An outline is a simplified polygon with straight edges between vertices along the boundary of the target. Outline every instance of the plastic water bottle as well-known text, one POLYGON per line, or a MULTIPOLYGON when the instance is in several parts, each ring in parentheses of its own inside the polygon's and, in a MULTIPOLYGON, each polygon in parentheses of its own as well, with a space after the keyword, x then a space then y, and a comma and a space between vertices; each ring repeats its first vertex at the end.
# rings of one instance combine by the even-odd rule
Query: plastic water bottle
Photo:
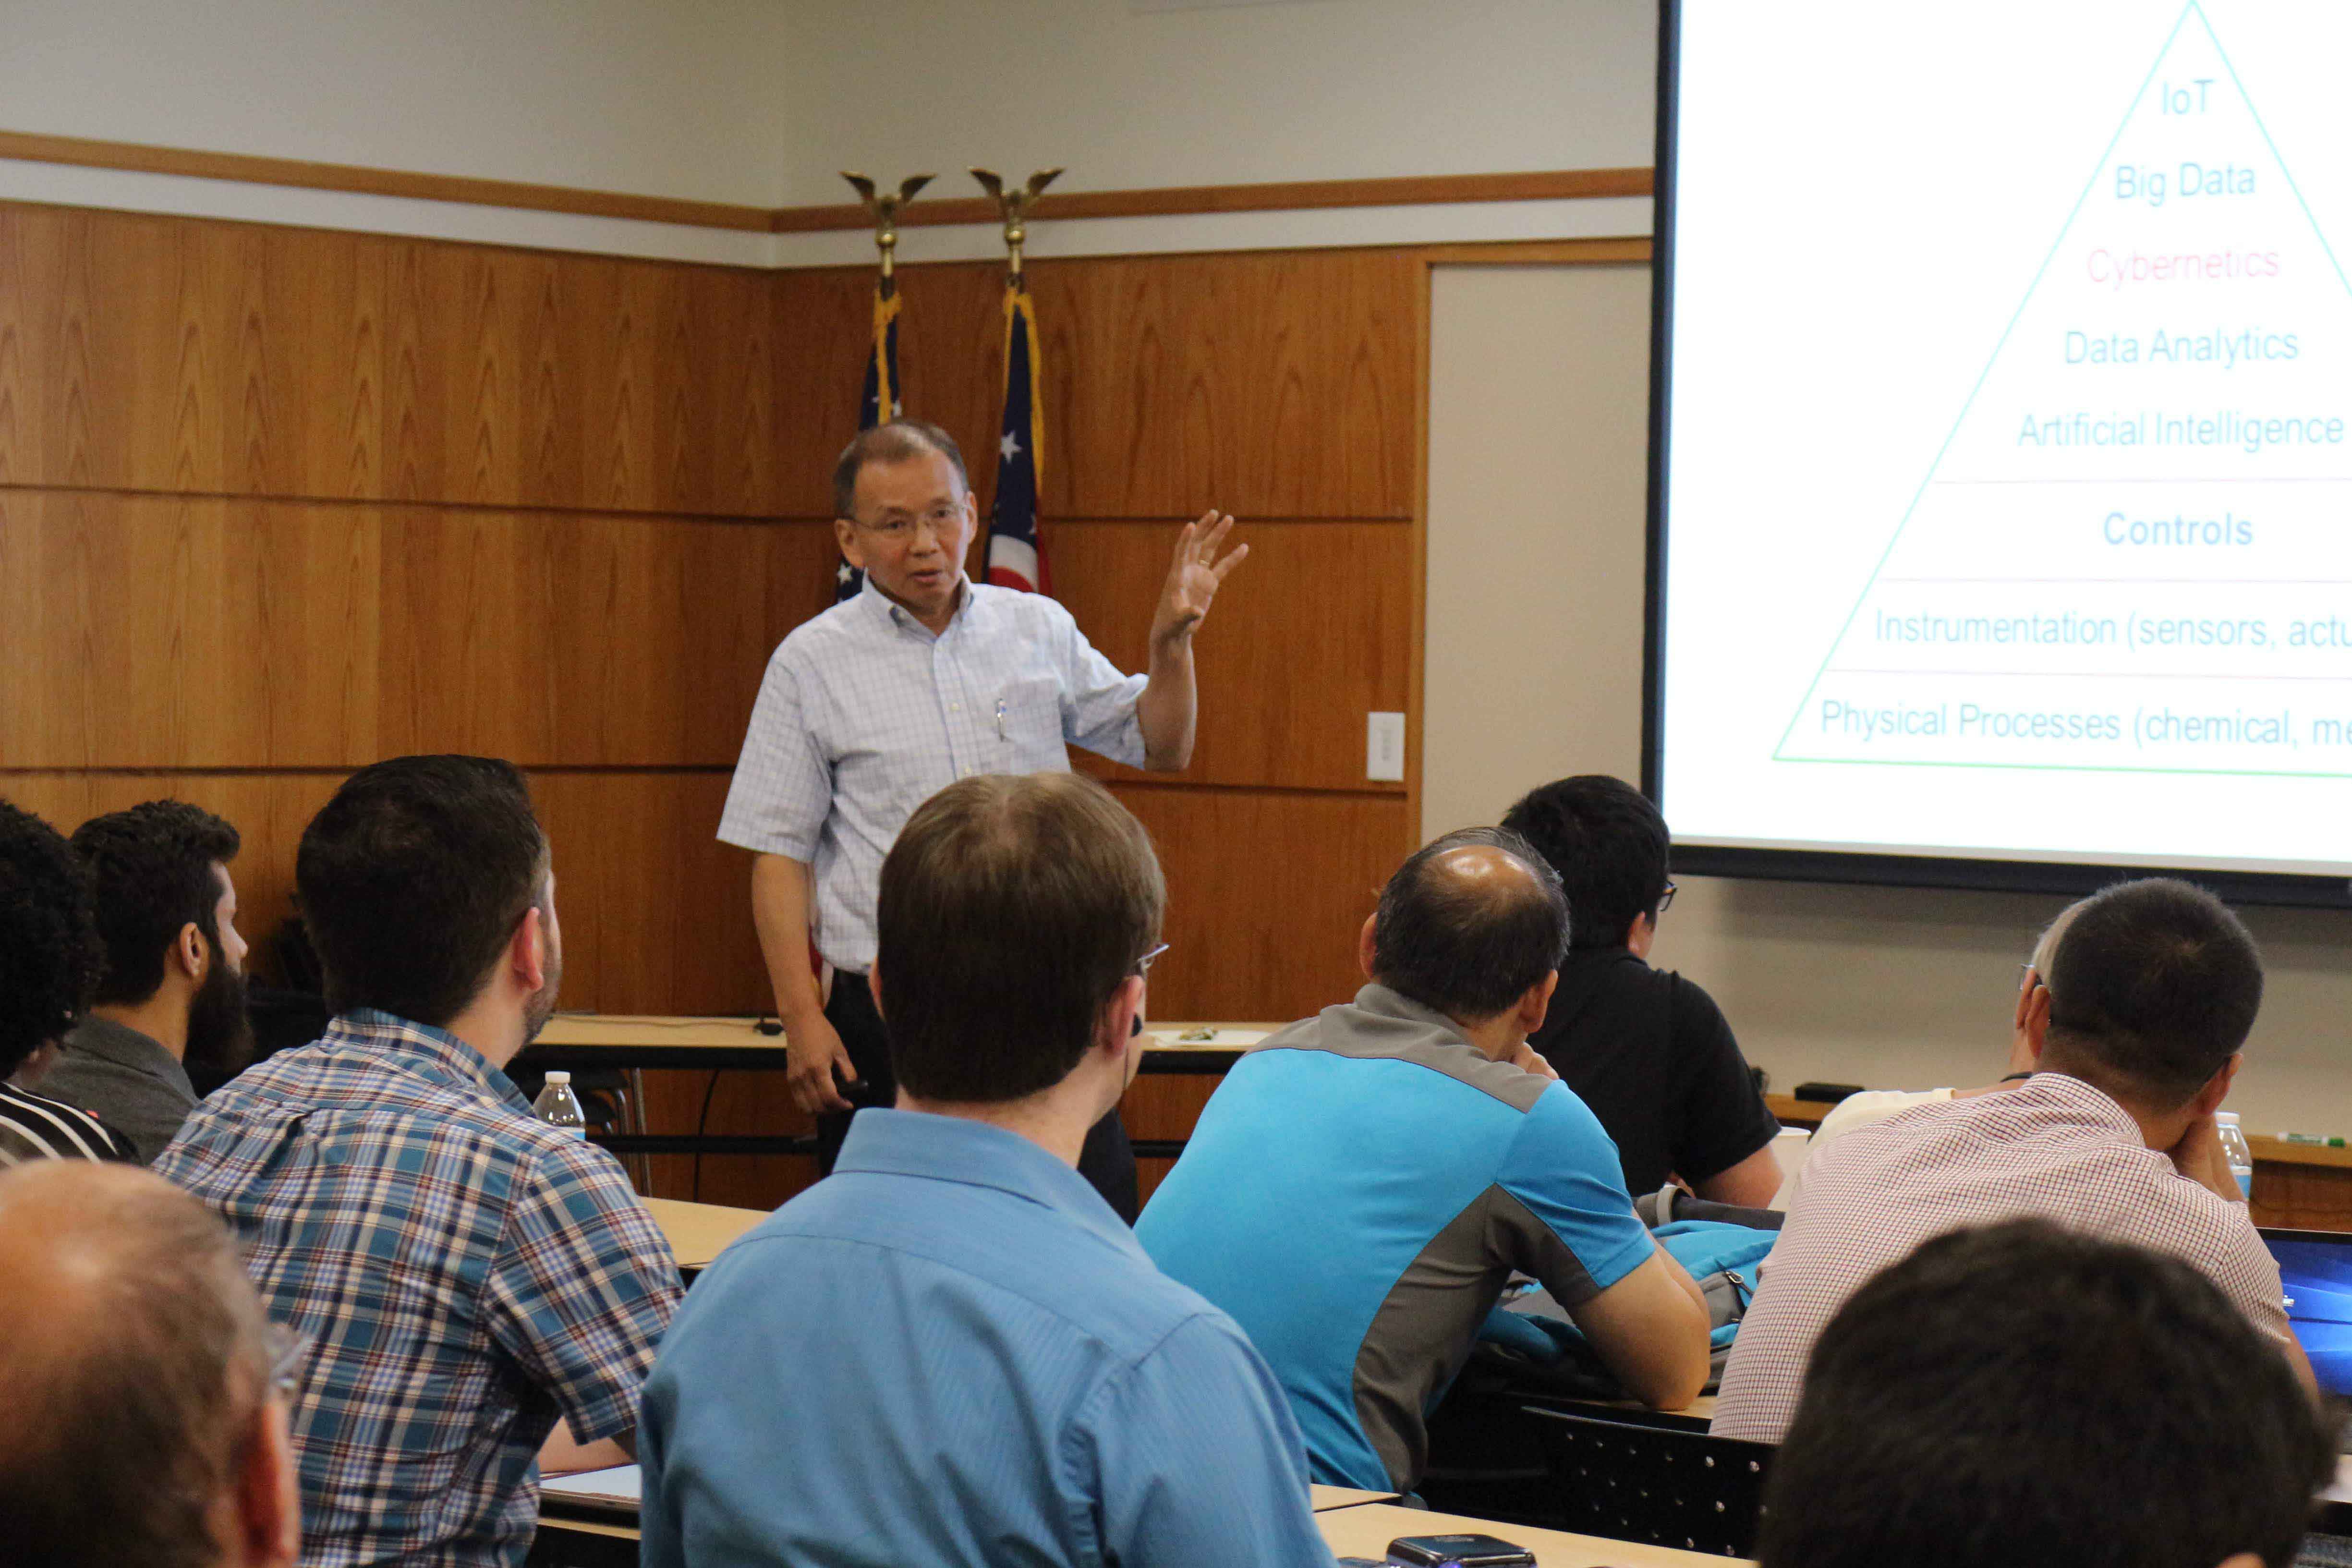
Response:
POLYGON ((2242 1195, 2251 1200, 2253 1173, 2253 1163, 2251 1148, 2242 1129, 2239 1113, 2221 1111, 2215 1114, 2218 1137, 2232 1174, 2242 1195))
POLYGON ((532 1104, 532 1113, 540 1121, 584 1139, 586 1135, 586 1120, 582 1103, 571 1087, 571 1074, 567 1071, 556 1070, 546 1073, 544 1087, 532 1104))

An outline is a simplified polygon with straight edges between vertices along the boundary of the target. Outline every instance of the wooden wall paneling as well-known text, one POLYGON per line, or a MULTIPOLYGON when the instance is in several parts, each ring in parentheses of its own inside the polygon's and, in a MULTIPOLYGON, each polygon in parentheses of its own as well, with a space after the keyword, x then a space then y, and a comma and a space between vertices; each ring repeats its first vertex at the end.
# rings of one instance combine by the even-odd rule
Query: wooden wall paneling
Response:
POLYGON ((1171 949, 1153 969, 1150 1012, 1162 1018, 1291 1020, 1352 996, 1362 983, 1355 960, 1358 930, 1376 903, 1379 889, 1402 858, 1404 802, 1396 796, 1116 784, 1113 791, 1150 831, 1168 882, 1169 906, 1162 936, 1171 949))
POLYGON ((535 764, 658 766, 732 764, 770 653, 787 631, 830 602, 831 534, 814 524, 767 524, 647 517, 402 508, 388 515, 383 580, 383 744, 389 752, 461 750, 535 764))
MULTIPOLYGON (((1416 345, 1410 287, 1426 270, 1409 251, 1333 251, 1035 261, 1029 268, 1043 353, 1047 445, 1041 504, 1046 518, 1183 517, 1214 506, 1250 518, 1409 518, 1412 510, 1416 345)), ((793 516, 829 516, 829 468, 854 427, 870 315, 871 272, 845 269, 778 275, 780 465, 790 475, 784 509, 793 516)), ((1002 389, 1001 265, 957 262, 901 268, 900 363, 908 413, 944 425, 963 445, 984 514, 991 502, 1002 389)))
POLYGON ((1041 504, 1048 517, 1192 516, 1213 506, 1246 518, 1404 518, 1412 514, 1414 327, 1409 289, 1422 266, 1408 251, 1369 250, 1102 258, 1036 263, 1033 268, 1047 389, 1048 438, 1066 456, 1047 465, 1041 504))
MULTIPOLYGON (((1192 764, 1181 777, 1203 784, 1260 784, 1402 793, 1402 785, 1369 784, 1365 777, 1366 715, 1406 708, 1410 673, 1410 529, 1401 522, 1244 523, 1231 537, 1251 542, 1251 554, 1227 581, 1194 643, 1201 716, 1192 764)), ((1046 540, 1057 592, 1092 643, 1124 669, 1144 669, 1150 627, 1179 528, 1175 523, 1049 522, 1046 540)))
POLYGON ((257 226, 219 226, 220 251, 210 284, 221 289, 227 307, 219 374, 223 451, 218 489, 240 495, 371 499, 381 495, 383 322, 387 242, 373 237, 257 226))
MULTIPOLYGON (((830 521, 794 521, 768 524, 768 641, 770 653, 793 627, 830 607, 835 601, 835 574, 839 562, 837 545, 830 521)), ((740 749, 740 731, 734 736, 733 748, 740 749)))
MULTIPOLYGON (((784 479, 780 510, 792 517, 831 519, 831 475, 841 448, 856 431, 863 374, 869 350, 874 274, 869 268, 779 273, 774 283, 778 374, 776 403, 777 465, 784 479)), ((902 413, 942 426, 962 447, 984 520, 992 500, 993 449, 1000 424, 1003 368, 1002 265, 994 263, 954 263, 900 268, 899 362, 902 413)))
POLYGON ((601 270, 576 268, 578 353, 564 373, 580 383, 585 435, 584 504, 606 510, 736 515, 773 513, 781 501, 773 476, 771 275, 735 269, 647 262, 614 262, 601 270))
MULTIPOLYGON (((928 266, 905 276, 900 353, 905 412, 944 426, 961 444, 978 500, 982 538, 993 501, 1003 407, 1004 346, 1003 303, 1006 270, 1001 262, 928 266)), ((1047 410, 1045 471, 1062 458, 1061 438, 1047 410)))
POLYGON ((16 675, 0 688, 0 761, 13 766, 193 767, 314 766, 363 760, 374 752, 378 521, 370 509, 63 491, 0 493, 0 661, 16 675))
POLYGON ((673 329, 674 363, 682 363, 683 388, 676 405, 688 454, 661 507, 715 514, 772 516, 783 512, 784 488, 777 461, 775 403, 778 366, 772 274, 718 268, 683 268, 687 310, 673 329))
POLYGON ((749 912, 748 864, 742 853, 718 844, 715 835, 730 777, 719 771, 562 772, 534 773, 533 795, 552 846, 565 957, 563 1006, 616 1013, 745 1014, 770 1007, 749 912))
POLYGON ((353 498, 377 495, 384 241, 373 237, 146 216, 12 205, 0 212, 0 473, 7 483, 92 486, 164 491, 353 498))
POLYGON ((404 508, 385 512, 382 600, 382 740, 386 754, 450 751, 500 756, 524 763, 554 758, 559 668, 548 518, 543 515, 482 510, 404 508))
MULTIPOLYGON (((862 368, 870 335, 870 269, 839 268, 777 273, 771 296, 775 371, 772 425, 780 513, 801 519, 830 519, 831 469, 841 447, 856 431, 862 368)), ((908 359, 902 340, 901 370, 908 359)))
POLYGON ((1426 264, 1415 268, 1408 301, 1414 323, 1414 352, 1412 516, 1409 525, 1409 554, 1405 569, 1407 671, 1403 770, 1408 805, 1404 847, 1408 852, 1423 842, 1427 616, 1430 420, 1433 268, 1426 264))

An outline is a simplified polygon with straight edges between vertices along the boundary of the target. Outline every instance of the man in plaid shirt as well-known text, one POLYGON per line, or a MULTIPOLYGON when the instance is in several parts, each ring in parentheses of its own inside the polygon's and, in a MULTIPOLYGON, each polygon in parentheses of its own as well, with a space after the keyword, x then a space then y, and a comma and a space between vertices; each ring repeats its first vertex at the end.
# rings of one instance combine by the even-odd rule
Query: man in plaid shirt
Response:
POLYGON ((293 1420, 309 1568, 357 1564, 515 1565, 524 1562, 535 1524, 541 1449, 572 1463, 620 1463, 633 1447, 639 1389, 682 1291, 668 1247, 612 1156, 536 1119, 502 1070, 551 1016, 562 964, 548 847, 518 770, 501 761, 446 756, 399 758, 355 773, 306 829, 298 853, 297 883, 337 1016, 324 1038, 253 1068, 202 1102, 154 1168, 222 1214, 238 1237, 270 1314, 313 1342, 293 1420))

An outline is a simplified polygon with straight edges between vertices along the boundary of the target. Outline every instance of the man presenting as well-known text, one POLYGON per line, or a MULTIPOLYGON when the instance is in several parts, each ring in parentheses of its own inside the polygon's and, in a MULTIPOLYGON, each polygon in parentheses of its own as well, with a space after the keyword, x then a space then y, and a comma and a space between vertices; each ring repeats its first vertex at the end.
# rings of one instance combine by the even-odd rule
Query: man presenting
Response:
MULTIPOLYGON (((752 910, 790 1052, 789 1079, 795 1103, 818 1116, 821 1170, 830 1170, 855 1109, 893 1104, 895 1082, 867 976, 876 952, 876 902, 882 861, 914 809, 950 783, 975 774, 1067 772, 1069 743, 1152 771, 1182 770, 1194 744, 1196 705, 1192 639, 1225 576, 1247 555, 1246 544, 1218 557, 1233 521, 1212 511, 1181 531, 1150 630, 1149 676, 1125 676, 1085 640, 1066 608, 1048 597, 971 584, 961 568, 979 519, 959 447, 939 426, 905 419, 864 431, 845 448, 835 472, 835 532, 844 557, 866 574, 862 593, 795 629, 771 658, 717 836, 753 852, 752 910), (822 996, 809 960, 812 945, 835 970, 829 997, 822 996)), ((1114 1109, 1089 1134, 1079 1169, 1129 1221, 1137 1211, 1133 1160, 1114 1109)))

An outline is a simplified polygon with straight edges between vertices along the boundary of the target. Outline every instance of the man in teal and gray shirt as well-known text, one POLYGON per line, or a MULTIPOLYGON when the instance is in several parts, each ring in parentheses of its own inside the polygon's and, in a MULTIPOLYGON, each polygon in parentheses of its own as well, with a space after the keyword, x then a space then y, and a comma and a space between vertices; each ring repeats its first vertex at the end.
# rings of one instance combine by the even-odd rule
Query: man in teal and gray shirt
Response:
POLYGON ((1708 1375, 1708 1316, 1696 1287, 1634 1216, 1614 1147, 1589 1109, 1526 1049, 1526 1037, 1541 1024, 1569 935, 1568 910, 1556 873, 1516 835, 1484 827, 1447 835, 1416 853, 1392 876, 1360 940, 1367 984, 1354 999, 1272 1036, 1229 1072, 1138 1226, 1138 1237, 1160 1268, 1231 1314, 1276 1372, 1303 1430, 1316 1480, 1366 1489, 1411 1489, 1426 1465, 1425 1415, 1458 1372, 1514 1268, 1540 1279, 1630 1391, 1658 1408, 1687 1405, 1708 1375))

